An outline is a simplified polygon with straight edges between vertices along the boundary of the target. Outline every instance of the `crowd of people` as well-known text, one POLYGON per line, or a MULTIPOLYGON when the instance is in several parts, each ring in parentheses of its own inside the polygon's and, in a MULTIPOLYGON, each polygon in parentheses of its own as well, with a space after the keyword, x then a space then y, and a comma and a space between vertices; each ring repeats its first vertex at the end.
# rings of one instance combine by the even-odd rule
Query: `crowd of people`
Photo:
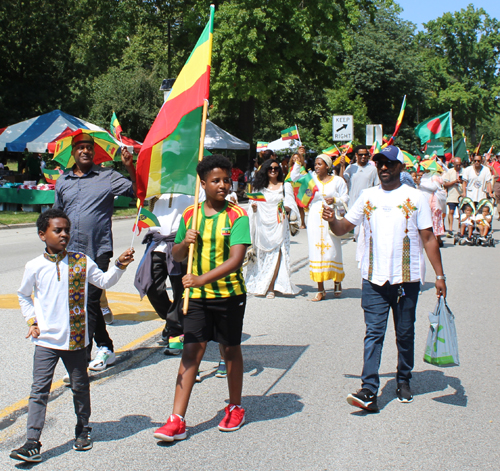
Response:
MULTIPOLYGON (((398 350, 397 397, 400 402, 412 402, 410 383, 413 366, 415 309, 425 269, 424 249, 436 274, 436 295, 446 297, 446 286, 439 248, 448 206, 448 231, 453 231, 453 218, 461 199, 476 209, 485 197, 500 196, 499 162, 493 156, 472 156, 472 165, 464 170, 462 161, 454 158, 453 167, 409 176, 401 150, 391 145, 372 156, 367 145, 356 146, 350 165, 342 154, 335 168, 330 156, 321 154, 312 159, 313 172, 308 173, 306 151, 302 145, 290 159, 280 162, 272 151, 265 152, 250 174, 252 191, 259 196, 249 204, 248 213, 238 205, 234 182, 239 179, 227 158, 217 154, 203 158, 197 168, 201 183, 201 199, 196 213, 191 196, 169 193, 149 201, 149 208, 161 223, 144 237, 146 248, 135 277, 135 285, 142 297, 146 295, 165 324, 162 336, 166 354, 182 354, 176 383, 172 414, 165 425, 154 431, 154 437, 165 442, 186 439, 185 415, 208 340, 218 341, 221 355, 216 376, 227 377, 230 403, 218 428, 225 433, 237 430, 246 422, 242 403, 243 359, 240 346, 247 292, 273 300, 277 293, 293 297, 300 291, 291 280, 290 243, 294 225, 307 229, 310 279, 318 286, 313 302, 323 301, 327 296, 325 283, 332 279, 334 297, 341 297, 344 275, 341 236, 353 231, 362 275, 362 305, 365 315, 366 330, 361 390, 346 397, 349 404, 373 412, 378 411, 379 365, 389 311, 393 310, 398 350), (300 198, 297 189, 307 178, 315 184, 308 201, 300 198), (188 313, 182 314, 182 295, 189 288, 188 313), (192 273, 187 273, 186 258, 194 244, 192 273), (173 300, 166 293, 166 278, 170 278, 173 300), (195 229, 191 228, 192 219, 199 220, 195 229)), ((93 164, 94 141, 87 133, 73 137, 72 152, 76 165, 57 180, 55 208, 42 214, 37 224, 39 238, 47 245, 43 254, 27 264, 19 295, 22 311, 29 328, 28 335, 35 344, 35 374, 29 401, 27 443, 10 453, 12 458, 32 462, 41 461, 40 441, 54 369, 59 358, 63 360, 74 396, 76 419, 74 450, 83 451, 92 449, 88 369, 104 369, 115 361, 112 339, 108 335, 100 303, 102 290, 115 284, 134 257, 133 249, 127 250, 108 268, 113 255, 111 222, 113 196, 135 194, 135 170, 131 155, 122 148, 122 160, 131 178, 93 164), (94 340, 99 350, 92 361, 91 348, 94 340)), ((490 226, 493 214, 491 203, 475 220, 484 235, 490 226)), ((464 204, 464 216, 459 219, 459 230, 469 227, 471 216, 464 204)))

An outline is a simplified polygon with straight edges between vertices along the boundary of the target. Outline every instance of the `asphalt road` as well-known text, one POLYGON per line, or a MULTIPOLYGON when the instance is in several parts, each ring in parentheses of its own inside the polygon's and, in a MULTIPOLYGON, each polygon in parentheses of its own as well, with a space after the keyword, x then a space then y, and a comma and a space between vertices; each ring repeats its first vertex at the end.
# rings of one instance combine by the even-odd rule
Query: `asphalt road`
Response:
MULTIPOLYGON (((108 296, 117 320, 108 328, 119 353, 117 365, 91 377, 93 450, 79 453, 72 450, 75 419, 71 391, 60 384, 65 370, 59 365, 42 439, 43 462, 35 466, 41 470, 193 470, 300 470, 499 470, 500 413, 494 400, 500 388, 498 248, 454 246, 448 238, 442 251, 449 292, 448 302, 457 319, 461 367, 437 368, 422 361, 429 323, 427 317, 436 300, 432 283, 424 284, 417 311, 415 368, 412 383, 415 402, 401 405, 395 398, 396 350, 392 325, 388 328, 381 366, 380 414, 367 414, 348 405, 344 397, 359 388, 364 330, 363 315, 360 305, 360 276, 354 259, 355 243, 347 240, 343 246, 346 276, 342 298, 333 299, 333 283, 327 284, 327 300, 315 304, 309 301, 315 291, 307 266, 307 236, 303 230, 292 241, 293 280, 303 291, 295 297, 278 296, 273 300, 251 297, 247 305, 242 346, 245 364, 243 404, 247 411, 247 424, 235 433, 220 433, 217 428, 227 400, 226 380, 214 377, 218 356, 216 344, 210 344, 201 367, 202 383, 195 385, 186 418, 189 438, 166 446, 153 438, 153 430, 164 423, 170 414, 179 357, 166 357, 157 342, 162 325, 146 300, 140 302, 133 286, 135 267, 131 267, 108 296)), ((0 231, 0 347, 2 363, 0 378, 0 470, 13 469, 16 463, 8 457, 9 451, 25 442, 26 402, 30 390, 33 347, 24 337, 27 331, 15 297, 25 263, 44 249, 33 227, 0 231)), ((130 244, 132 220, 114 221, 115 256, 130 244)), ((135 242, 138 259, 144 250, 135 242)), ((429 266, 428 280, 435 279, 429 266)))

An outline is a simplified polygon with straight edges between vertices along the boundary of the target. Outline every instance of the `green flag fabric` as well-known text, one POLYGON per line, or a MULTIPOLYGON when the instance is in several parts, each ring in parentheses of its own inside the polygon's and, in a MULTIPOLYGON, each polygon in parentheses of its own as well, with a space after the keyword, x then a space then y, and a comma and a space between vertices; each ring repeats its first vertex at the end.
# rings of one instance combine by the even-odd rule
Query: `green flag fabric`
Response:
POLYGON ((415 128, 415 133, 421 140, 422 145, 431 139, 435 139, 441 137, 451 137, 451 113, 447 112, 439 116, 431 118, 421 123, 415 128))
POLYGON ((445 156, 447 157, 447 161, 453 155, 456 157, 460 157, 463 162, 467 162, 468 160, 468 156, 466 146, 464 139, 465 138, 458 138, 454 143, 454 151, 452 155, 452 151, 451 146, 445 151, 445 156))

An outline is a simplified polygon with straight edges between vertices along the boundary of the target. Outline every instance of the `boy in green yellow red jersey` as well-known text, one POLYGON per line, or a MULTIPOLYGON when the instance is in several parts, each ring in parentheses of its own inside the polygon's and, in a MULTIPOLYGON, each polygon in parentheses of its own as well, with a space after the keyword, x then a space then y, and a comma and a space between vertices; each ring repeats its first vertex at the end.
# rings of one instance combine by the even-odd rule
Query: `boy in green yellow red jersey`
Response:
POLYGON ((213 340, 222 345, 226 364, 230 404, 225 409, 225 416, 218 426, 220 431, 235 431, 245 423, 245 412, 241 405, 243 374, 243 360, 240 346, 246 299, 246 289, 242 272, 242 266, 247 246, 251 243, 248 217, 245 210, 225 199, 231 188, 231 164, 224 156, 215 154, 204 158, 198 165, 197 171, 207 198, 198 208, 198 230, 190 229, 194 206, 190 206, 184 211, 172 252, 175 260, 180 262, 187 257, 190 244, 195 244, 193 263, 193 273, 183 276, 183 288, 190 288, 189 308, 184 320, 184 347, 176 384, 173 412, 165 425, 155 431, 154 436, 158 439, 169 442, 186 438, 186 427, 184 417, 199 366, 203 357, 208 341, 213 340))

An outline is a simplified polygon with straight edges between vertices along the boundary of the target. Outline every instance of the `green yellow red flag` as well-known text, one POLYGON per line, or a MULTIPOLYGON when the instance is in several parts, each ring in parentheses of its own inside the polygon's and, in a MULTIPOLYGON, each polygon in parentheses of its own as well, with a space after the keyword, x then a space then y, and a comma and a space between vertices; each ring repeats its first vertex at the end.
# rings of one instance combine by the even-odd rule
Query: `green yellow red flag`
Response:
POLYGON ((214 7, 210 6, 210 18, 196 45, 173 85, 172 89, 146 137, 138 157, 137 168, 137 196, 141 202, 148 198, 167 192, 172 192, 190 195, 195 195, 196 170, 200 141, 203 103, 209 98, 210 73, 211 67, 214 7))
POLYGON ((113 136, 117 139, 120 140, 121 138, 122 128, 119 122, 115 112, 113 110, 113 113, 110 124, 110 131, 113 136))
POLYGON ((140 213, 138 218, 137 225, 135 223, 132 230, 133 230, 134 234, 138 228, 139 230, 139 235, 143 227, 144 228, 155 227, 161 227, 160 223, 157 217, 151 212, 141 207, 140 209, 140 213))
POLYGON ((284 140, 299 139, 298 127, 295 125, 291 127, 281 131, 281 139, 284 140))

